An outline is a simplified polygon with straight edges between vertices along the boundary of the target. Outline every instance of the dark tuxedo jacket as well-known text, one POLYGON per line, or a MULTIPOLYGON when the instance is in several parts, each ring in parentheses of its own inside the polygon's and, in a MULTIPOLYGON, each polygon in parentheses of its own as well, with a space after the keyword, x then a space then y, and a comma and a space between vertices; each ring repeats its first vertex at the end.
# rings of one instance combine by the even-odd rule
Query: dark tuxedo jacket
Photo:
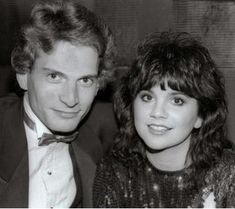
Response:
MULTIPOLYGON (((23 105, 22 98, 20 98, 15 95, 11 95, 0 99, 0 207, 28 207, 29 168, 28 161, 27 141, 23 121, 23 105)), ((116 126, 111 106, 111 104, 105 103, 95 103, 90 113, 84 120, 83 124, 80 125, 77 139, 72 142, 69 148, 74 167, 75 176, 79 176, 80 184, 76 181, 79 186, 78 190, 82 195, 82 205, 75 205, 75 207, 92 207, 92 189, 93 179, 95 174, 96 164, 104 154, 106 152, 111 148, 114 136, 116 132, 116 126)))

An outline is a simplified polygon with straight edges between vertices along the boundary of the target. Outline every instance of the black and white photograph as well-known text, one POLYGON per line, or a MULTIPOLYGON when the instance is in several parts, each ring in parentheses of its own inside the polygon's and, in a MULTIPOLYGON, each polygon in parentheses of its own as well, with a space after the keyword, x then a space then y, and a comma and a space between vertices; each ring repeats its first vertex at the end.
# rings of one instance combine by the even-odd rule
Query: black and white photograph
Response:
POLYGON ((0 208, 235 208, 235 0, 0 0, 0 208))

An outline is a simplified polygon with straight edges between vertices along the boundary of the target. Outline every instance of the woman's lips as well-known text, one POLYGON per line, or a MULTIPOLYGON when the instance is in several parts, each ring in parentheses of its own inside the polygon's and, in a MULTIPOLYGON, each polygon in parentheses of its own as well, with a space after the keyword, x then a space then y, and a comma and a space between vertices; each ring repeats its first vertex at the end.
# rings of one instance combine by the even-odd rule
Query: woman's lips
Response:
POLYGON ((150 124, 149 123, 148 127, 151 133, 155 134, 160 135, 164 134, 171 130, 172 128, 169 127, 164 125, 150 124))

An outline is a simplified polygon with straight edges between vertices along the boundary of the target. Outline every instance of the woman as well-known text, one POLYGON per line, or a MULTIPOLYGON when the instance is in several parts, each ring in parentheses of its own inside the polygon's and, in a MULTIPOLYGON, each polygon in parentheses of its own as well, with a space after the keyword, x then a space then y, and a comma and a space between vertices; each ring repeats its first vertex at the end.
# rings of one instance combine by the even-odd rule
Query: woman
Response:
POLYGON ((137 58, 129 72, 124 76, 115 97, 115 110, 119 125, 119 132, 116 144, 111 155, 106 157, 98 166, 94 185, 94 207, 101 207, 222 207, 235 207, 235 154, 223 148, 223 142, 226 138, 225 131, 225 125, 227 109, 223 79, 208 51, 202 44, 185 33, 176 34, 162 33, 159 37, 155 34, 150 36, 139 46, 137 58))

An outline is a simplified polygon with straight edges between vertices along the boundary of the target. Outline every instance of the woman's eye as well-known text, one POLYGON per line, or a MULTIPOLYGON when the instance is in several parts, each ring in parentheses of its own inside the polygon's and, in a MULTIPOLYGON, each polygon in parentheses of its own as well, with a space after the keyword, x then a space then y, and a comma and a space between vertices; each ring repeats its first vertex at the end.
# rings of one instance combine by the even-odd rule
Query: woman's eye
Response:
POLYGON ((178 105, 182 105, 186 102, 181 98, 174 98, 173 101, 174 104, 178 105))
POLYGON ((154 98, 149 94, 143 94, 142 96, 141 94, 141 99, 146 102, 148 102, 152 100, 154 98))

